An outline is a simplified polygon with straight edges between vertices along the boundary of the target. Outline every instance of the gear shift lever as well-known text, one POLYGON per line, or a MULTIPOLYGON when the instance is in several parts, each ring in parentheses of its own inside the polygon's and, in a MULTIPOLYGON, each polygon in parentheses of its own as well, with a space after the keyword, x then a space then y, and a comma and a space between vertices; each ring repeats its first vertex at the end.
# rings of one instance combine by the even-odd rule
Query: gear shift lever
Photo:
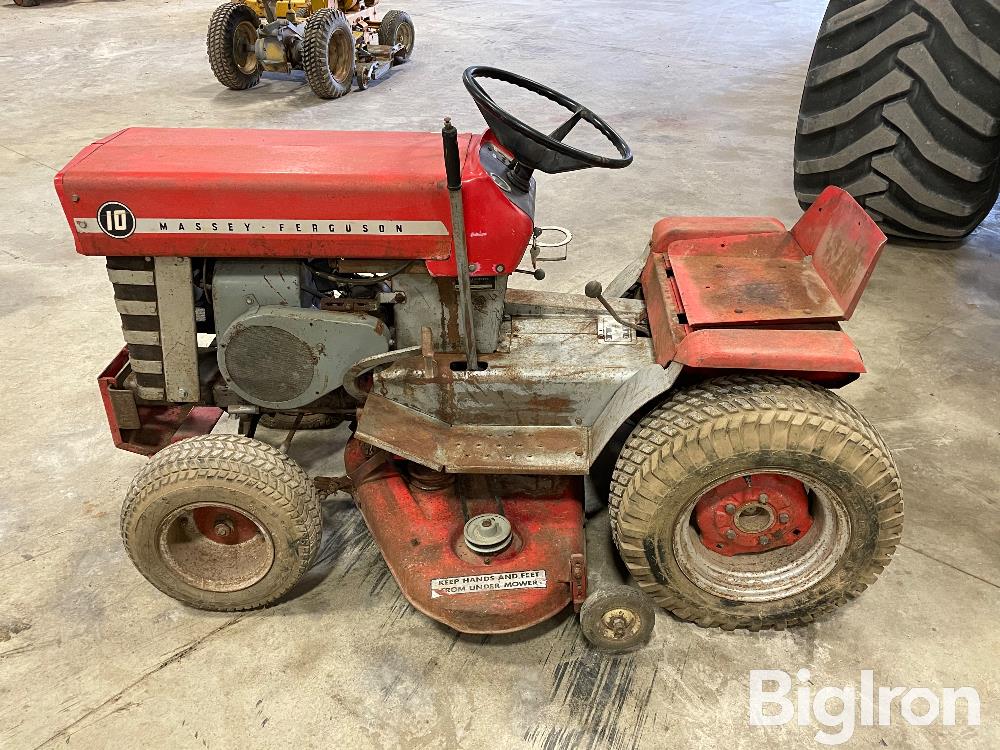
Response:
POLYGON ((603 287, 600 281, 593 280, 587 283, 585 289, 585 294, 588 298, 597 299, 614 319, 620 324, 646 336, 651 335, 647 328, 630 323, 622 319, 619 315, 610 305, 603 295, 603 287))

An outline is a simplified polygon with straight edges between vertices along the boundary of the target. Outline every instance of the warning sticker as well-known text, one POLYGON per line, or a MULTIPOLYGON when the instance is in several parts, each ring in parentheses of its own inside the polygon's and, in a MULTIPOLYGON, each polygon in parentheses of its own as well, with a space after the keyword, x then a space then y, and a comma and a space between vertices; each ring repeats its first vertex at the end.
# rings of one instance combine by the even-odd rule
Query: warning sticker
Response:
POLYGON ((492 591, 535 588, 547 588, 546 570, 531 570, 529 571, 516 571, 483 575, 433 579, 431 583, 431 597, 436 598, 446 595, 453 595, 492 591))
POLYGON ((598 338, 608 343, 623 344, 628 344, 634 341, 634 330, 623 325, 610 316, 599 316, 598 321, 598 338))

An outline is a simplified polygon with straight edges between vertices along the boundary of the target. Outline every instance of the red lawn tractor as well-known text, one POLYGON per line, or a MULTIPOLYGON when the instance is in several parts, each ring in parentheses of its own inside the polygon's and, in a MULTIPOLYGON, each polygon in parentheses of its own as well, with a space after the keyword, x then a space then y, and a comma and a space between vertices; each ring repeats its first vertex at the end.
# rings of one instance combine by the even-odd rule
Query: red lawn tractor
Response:
POLYGON ((832 391, 865 372, 860 355, 838 323, 851 317, 886 238, 848 193, 830 187, 790 231, 774 218, 667 217, 655 225, 647 254, 606 287, 592 281, 581 295, 509 289, 508 281, 536 240, 534 173, 628 167, 632 150, 600 116, 555 90, 499 69, 473 66, 463 78, 489 127, 482 135, 459 134, 448 120, 441 134, 129 128, 86 147, 55 179, 80 254, 105 257, 127 344, 98 379, 116 446, 152 457, 128 490, 120 524, 126 549, 140 572, 166 594, 197 608, 239 610, 268 605, 285 596, 314 561, 322 531, 320 500, 340 488, 352 494, 401 590, 415 608, 461 632, 500 633, 528 628, 571 606, 580 613, 586 637, 598 647, 620 652, 644 643, 653 628, 652 599, 682 620, 729 629, 779 628, 811 621, 864 590, 888 563, 900 538, 903 508, 896 466, 874 427, 832 391), (588 592, 584 499, 607 497, 615 545, 637 585, 588 592), (309 477, 286 453, 295 432, 316 418, 350 422, 353 434, 345 449, 346 477, 309 477), (508 83, 553 101, 571 113, 563 125, 546 135, 503 110, 483 87, 483 81, 508 83), (611 157, 588 153, 563 142, 581 121, 599 131, 615 149, 611 157), (278 449, 253 438, 260 419, 286 419, 288 434, 278 449), (240 416, 240 435, 210 434, 225 412, 240 416))

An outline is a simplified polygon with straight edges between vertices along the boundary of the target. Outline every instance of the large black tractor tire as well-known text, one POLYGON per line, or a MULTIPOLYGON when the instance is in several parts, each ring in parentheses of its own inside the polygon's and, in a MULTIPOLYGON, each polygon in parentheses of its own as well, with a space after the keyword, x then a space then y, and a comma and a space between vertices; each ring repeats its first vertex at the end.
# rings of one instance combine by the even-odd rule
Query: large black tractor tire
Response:
POLYGON ((831 0, 821 26, 802 97, 795 144, 795 191, 803 207, 809 206, 828 184, 843 187, 862 203, 887 234, 924 240, 953 240, 971 233, 989 213, 997 200, 1000 172, 1000 9, 994 0, 831 0))
POLYGON ((323 99, 335 99, 350 93, 355 71, 355 42, 351 25, 344 13, 336 9, 324 8, 312 15, 307 22, 302 51, 303 65, 307 80, 314 93, 323 99))
MULTIPOLYGON (((902 533, 903 507, 897 470, 891 454, 875 430, 858 412, 830 391, 797 379, 761 376, 730 376, 704 382, 678 391, 643 418, 628 440, 615 469, 609 505, 613 535, 620 554, 641 589, 676 617, 706 627, 759 630, 808 623, 861 593, 889 563, 902 533), (778 493, 756 495, 764 476, 782 475, 781 481, 800 481, 807 489, 811 526, 796 518, 780 538, 790 544, 726 556, 700 529, 699 500, 712 500, 721 488, 734 486, 756 500, 737 507, 724 497, 725 510, 712 509, 713 519, 727 513, 738 526, 742 512, 784 508, 778 493)), ((779 534, 772 521, 748 534, 756 542, 758 533, 779 534)), ((760 536, 759 545, 770 545, 771 538, 760 536)), ((787 524, 791 518, 784 514, 778 520, 787 524)))
POLYGON ((415 42, 415 31, 413 23, 410 17, 406 12, 398 10, 390 10, 384 16, 379 27, 378 34, 379 44, 392 47, 398 43, 402 45, 402 49, 395 56, 393 62, 397 64, 401 64, 409 60, 412 55, 415 42))
POLYGON ((266 606, 288 592, 311 566, 318 551, 322 529, 320 499, 313 485, 299 465, 273 447, 240 435, 204 435, 180 441, 159 452, 136 476, 128 491, 121 515, 121 534, 126 550, 139 572, 164 593, 188 605, 206 610, 233 611, 266 606))
POLYGON ((260 22, 255 13, 242 2, 227 2, 217 8, 212 15, 207 36, 207 51, 212 70, 218 81, 232 90, 244 90, 255 86, 260 80, 263 69, 253 48, 260 22))

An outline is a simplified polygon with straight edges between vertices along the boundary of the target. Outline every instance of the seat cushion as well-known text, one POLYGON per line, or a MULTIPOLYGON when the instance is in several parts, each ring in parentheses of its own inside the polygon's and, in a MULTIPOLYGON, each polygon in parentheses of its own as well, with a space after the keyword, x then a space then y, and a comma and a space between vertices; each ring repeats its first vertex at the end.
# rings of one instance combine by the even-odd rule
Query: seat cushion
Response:
POLYGON ((788 233, 764 234, 672 242, 667 253, 689 325, 702 326, 833 321, 844 319, 843 311, 814 267, 810 256, 806 256, 788 233))
POLYGON ((670 217, 662 219, 654 225, 650 248, 651 253, 665 253, 670 244, 681 240, 698 239, 714 237, 763 233, 786 232, 785 226, 777 219, 772 217, 670 217))

